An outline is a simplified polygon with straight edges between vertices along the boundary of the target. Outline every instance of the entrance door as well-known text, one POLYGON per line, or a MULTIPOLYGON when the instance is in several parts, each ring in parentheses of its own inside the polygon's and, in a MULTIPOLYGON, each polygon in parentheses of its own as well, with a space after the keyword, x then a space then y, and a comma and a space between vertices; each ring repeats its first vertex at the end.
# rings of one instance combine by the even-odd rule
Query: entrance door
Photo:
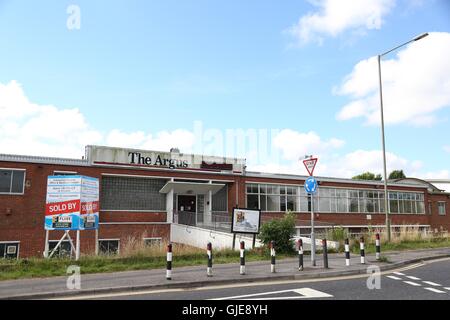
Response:
POLYGON ((178 206, 177 206, 179 221, 180 224, 196 226, 196 196, 178 195, 178 206))

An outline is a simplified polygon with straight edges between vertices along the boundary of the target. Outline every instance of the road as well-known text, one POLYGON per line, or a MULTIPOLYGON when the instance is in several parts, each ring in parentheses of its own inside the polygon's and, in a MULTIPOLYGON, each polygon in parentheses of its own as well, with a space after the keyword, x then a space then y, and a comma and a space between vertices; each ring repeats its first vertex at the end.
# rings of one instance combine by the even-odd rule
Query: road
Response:
MULTIPOLYGON (((188 289, 167 289, 154 291, 121 293, 87 296, 67 298, 70 299, 94 299, 107 300, 111 299, 126 300, 284 300, 307 299, 368 300, 450 300, 450 258, 430 261, 383 273, 379 277, 379 288, 369 289, 367 285, 369 275, 361 275, 311 280, 285 281, 238 284, 188 289)), ((371 279, 372 288, 377 285, 376 277, 371 279)))

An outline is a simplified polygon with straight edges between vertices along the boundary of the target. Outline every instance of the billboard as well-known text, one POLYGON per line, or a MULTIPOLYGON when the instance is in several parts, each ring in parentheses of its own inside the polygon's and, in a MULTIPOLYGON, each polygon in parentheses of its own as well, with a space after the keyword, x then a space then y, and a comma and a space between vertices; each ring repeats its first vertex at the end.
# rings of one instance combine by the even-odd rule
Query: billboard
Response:
POLYGON ((47 183, 47 190, 45 214, 45 230, 77 230, 94 229, 98 228, 99 216, 99 180, 95 178, 83 176, 68 175, 66 176, 49 176, 47 183))
POLYGON ((244 209, 234 208, 232 218, 232 228, 231 233, 244 233, 257 234, 259 233, 261 217, 261 211, 257 209, 244 209))

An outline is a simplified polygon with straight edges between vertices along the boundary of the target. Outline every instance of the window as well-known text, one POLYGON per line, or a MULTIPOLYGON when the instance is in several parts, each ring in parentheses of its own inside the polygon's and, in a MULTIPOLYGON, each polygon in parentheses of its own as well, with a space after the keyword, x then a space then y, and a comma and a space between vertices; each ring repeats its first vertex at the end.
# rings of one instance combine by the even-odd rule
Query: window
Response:
POLYGON ((104 176, 101 180, 101 190, 100 199, 102 206, 102 210, 128 210, 159 211, 166 211, 166 195, 159 192, 166 183, 166 180, 161 179, 126 177, 110 176, 104 176))
POLYGON ((228 210, 228 187, 226 184, 225 186, 212 196, 212 211, 217 212, 227 212, 228 210))
POLYGON ((19 242, 3 242, 1 243, 0 244, 0 258, 11 259, 17 259, 19 254, 19 242))
POLYGON ((438 202, 438 211, 439 215, 446 215, 446 202, 438 202))
POLYGON ((7 194, 23 194, 24 190, 25 170, 0 169, 0 193, 7 194))
POLYGON ((160 238, 144 238, 144 242, 145 246, 152 247, 160 247, 162 244, 162 239, 160 238))
MULTIPOLYGON (((64 240, 60 245, 57 250, 53 253, 52 258, 66 258, 71 257, 72 251, 72 247, 69 240, 64 240)), ((59 241, 55 240, 50 240, 49 243, 49 254, 51 254, 53 250, 54 250, 59 241)))
POLYGON ((100 253, 108 255, 112 255, 120 253, 119 252, 119 240, 99 240, 99 249, 100 253))

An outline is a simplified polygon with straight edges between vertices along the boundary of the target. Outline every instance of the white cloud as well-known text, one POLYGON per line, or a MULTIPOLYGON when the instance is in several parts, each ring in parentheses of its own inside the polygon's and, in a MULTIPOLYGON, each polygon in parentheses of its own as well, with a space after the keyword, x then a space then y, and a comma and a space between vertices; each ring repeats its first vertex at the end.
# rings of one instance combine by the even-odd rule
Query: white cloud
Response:
POLYGON ((83 114, 77 109, 63 109, 50 105, 42 105, 30 102, 20 84, 14 80, 5 85, 0 83, 0 144, 0 153, 23 154, 41 156, 50 156, 72 158, 81 158, 84 154, 84 147, 89 144, 98 144, 123 147, 129 147, 167 151, 172 147, 179 147, 182 152, 190 152, 194 143, 194 134, 186 130, 162 131, 152 135, 142 131, 126 133, 116 129, 105 134, 91 127, 87 122, 83 114))
POLYGON ((322 43, 324 37, 328 36, 335 37, 349 30, 356 34, 363 34, 365 30, 380 29, 383 22, 383 17, 387 15, 395 5, 395 0, 316 0, 309 2, 317 8, 317 11, 303 15, 296 24, 291 27, 288 31, 302 43, 315 42, 322 43))
POLYGON ((345 141, 333 138, 324 142, 317 133, 313 132, 303 133, 288 129, 283 129, 278 135, 274 137, 273 142, 274 146, 279 149, 286 160, 297 161, 301 157, 312 154, 315 155, 319 154, 331 148, 334 149, 341 147, 345 141))
MULTIPOLYGON (((450 33, 441 33, 433 32, 427 37, 409 45, 403 50, 399 51, 396 57, 392 59, 386 59, 382 62, 383 98, 386 124, 408 123, 417 126, 428 126, 436 122, 438 118, 436 114, 440 109, 450 106, 450 49, 450 33)), ((345 77, 342 84, 333 90, 337 94, 349 96, 353 100, 343 107, 337 115, 337 120, 345 120, 362 117, 366 119, 365 123, 371 125, 380 125, 380 111, 377 57, 372 57, 357 64, 350 75, 345 77)))
POLYGON ((450 145, 445 145, 447 146, 443 146, 444 151, 448 153, 450 153, 450 145))
POLYGON ((142 131, 127 133, 114 129, 106 136, 106 144, 112 146, 134 148, 140 148, 150 150, 168 151, 173 147, 179 148, 181 152, 191 152, 194 142, 194 134, 187 130, 178 129, 171 132, 165 131, 158 132, 156 135, 148 134, 142 131))

